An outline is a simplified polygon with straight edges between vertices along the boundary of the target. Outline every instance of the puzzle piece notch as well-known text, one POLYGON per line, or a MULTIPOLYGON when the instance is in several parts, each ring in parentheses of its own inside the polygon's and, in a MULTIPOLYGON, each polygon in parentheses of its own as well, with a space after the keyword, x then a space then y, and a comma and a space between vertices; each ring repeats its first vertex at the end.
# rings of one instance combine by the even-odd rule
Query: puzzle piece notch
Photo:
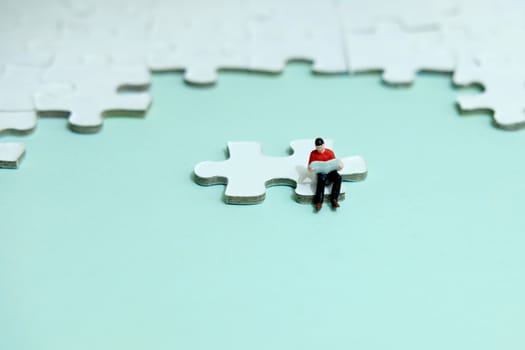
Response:
POLYGON ((66 94, 48 93, 37 93, 35 98, 37 110, 44 113, 55 112, 69 112, 69 124, 72 130, 79 132, 97 132, 102 126, 104 114, 120 112, 133 113, 144 113, 149 107, 151 103, 151 97, 148 92, 139 92, 131 94, 122 94, 118 93, 119 88, 127 87, 146 88, 150 83, 150 72, 141 65, 117 65, 107 62, 103 59, 98 60, 94 59, 80 64, 55 66, 46 70, 45 81, 70 84, 74 85, 74 90, 66 94))
POLYGON ((25 154, 25 146, 20 143, 0 143, 0 168, 14 169, 18 168, 20 162, 25 154))
MULTIPOLYGON (((212 161, 202 162, 196 165, 194 170, 195 180, 199 185, 226 185, 224 196, 225 202, 229 204, 256 204, 262 202, 265 198, 267 186, 284 185, 295 187, 297 202, 304 203, 312 199, 314 194, 316 177, 307 170, 308 157, 313 148, 314 140, 293 140, 290 145, 293 152, 289 157, 273 157, 264 155, 260 144, 256 142, 228 142, 229 158, 223 161, 212 161)), ((341 158, 345 165, 342 174, 344 180, 360 181, 366 177, 367 169, 366 164, 361 157, 341 158)), ((325 140, 327 147, 332 147, 332 140, 325 140)), ((341 192, 344 199, 344 187, 341 192)))

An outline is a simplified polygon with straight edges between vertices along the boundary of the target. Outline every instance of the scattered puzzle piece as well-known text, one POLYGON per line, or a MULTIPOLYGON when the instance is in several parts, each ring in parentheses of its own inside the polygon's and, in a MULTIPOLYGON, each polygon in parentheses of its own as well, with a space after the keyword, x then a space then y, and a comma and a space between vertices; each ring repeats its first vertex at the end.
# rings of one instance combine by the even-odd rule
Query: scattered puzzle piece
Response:
MULTIPOLYGON (((263 201, 266 194, 266 187, 277 185, 288 185, 296 188, 297 201, 303 203, 311 202, 315 191, 315 175, 308 172, 307 167, 308 158, 314 144, 314 140, 307 140, 297 140, 290 143, 293 154, 287 157, 270 157, 263 154, 261 145, 256 142, 228 142, 229 158, 224 161, 208 161, 197 164, 194 170, 196 183, 203 185, 213 185, 222 184, 226 185, 225 196, 225 202, 229 204, 255 204, 263 201)), ((343 180, 352 181, 364 180, 367 173, 367 167, 363 158, 357 156, 340 159, 345 165, 341 173, 343 180)), ((331 140, 325 140, 327 147, 331 147, 331 140)), ((340 194, 344 194, 343 187, 340 194)))
POLYGON ((19 163, 23 157, 25 153, 25 146, 20 143, 0 143, 0 168, 8 168, 13 169, 18 168, 19 163))

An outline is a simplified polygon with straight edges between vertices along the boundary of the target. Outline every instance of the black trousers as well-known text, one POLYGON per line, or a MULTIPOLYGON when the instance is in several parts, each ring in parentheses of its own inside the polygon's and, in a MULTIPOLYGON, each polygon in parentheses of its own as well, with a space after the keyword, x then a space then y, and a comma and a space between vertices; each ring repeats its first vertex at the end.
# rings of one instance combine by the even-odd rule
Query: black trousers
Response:
POLYGON ((323 173, 317 173, 317 179, 316 192, 314 198, 314 204, 318 203, 323 202, 324 198, 325 186, 331 183, 332 187, 330 198, 332 200, 337 200, 339 196, 341 187, 342 178, 340 174, 335 170, 327 174, 323 173))

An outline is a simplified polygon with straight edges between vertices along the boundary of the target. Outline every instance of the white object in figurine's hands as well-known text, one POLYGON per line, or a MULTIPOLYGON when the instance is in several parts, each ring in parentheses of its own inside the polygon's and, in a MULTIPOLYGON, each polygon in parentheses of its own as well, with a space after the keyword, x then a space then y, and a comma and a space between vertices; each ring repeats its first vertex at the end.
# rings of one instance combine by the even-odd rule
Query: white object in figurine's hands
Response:
POLYGON ((316 173, 328 173, 335 170, 341 170, 342 168, 342 162, 338 159, 331 159, 333 160, 325 161, 315 161, 310 164, 310 168, 316 173))

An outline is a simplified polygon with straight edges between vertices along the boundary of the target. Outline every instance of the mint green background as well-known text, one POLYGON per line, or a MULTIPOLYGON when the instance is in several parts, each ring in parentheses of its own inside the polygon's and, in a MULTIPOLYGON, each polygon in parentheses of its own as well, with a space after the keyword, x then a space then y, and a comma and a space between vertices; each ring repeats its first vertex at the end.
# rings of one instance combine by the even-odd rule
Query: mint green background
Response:
POLYGON ((154 75, 152 91, 155 102, 145 118, 107 118, 100 134, 81 135, 67 131, 65 119, 41 119, 35 133, 25 137, 3 137, 0 141, 21 140, 27 144, 28 153, 19 170, 0 170, 0 350, 217 349, 301 349, 504 350, 525 349, 525 253, 524 211, 525 205, 525 131, 507 132, 492 127, 488 115, 461 116, 454 107, 455 96, 477 90, 459 91, 451 86, 449 75, 420 75, 412 88, 393 88, 382 85, 378 74, 351 76, 322 76, 309 74, 309 65, 295 63, 279 76, 222 72, 217 86, 202 89, 183 84, 181 74, 154 75), (267 155, 286 156, 290 140, 318 136, 335 139, 334 149, 339 156, 363 155, 369 163, 369 176, 365 182, 347 184, 347 198, 336 213, 326 207, 316 215, 310 206, 297 204, 289 187, 269 187, 264 204, 252 206, 230 206, 222 203, 223 186, 200 187, 191 180, 192 168, 200 161, 225 159, 226 141, 260 140, 267 155))

